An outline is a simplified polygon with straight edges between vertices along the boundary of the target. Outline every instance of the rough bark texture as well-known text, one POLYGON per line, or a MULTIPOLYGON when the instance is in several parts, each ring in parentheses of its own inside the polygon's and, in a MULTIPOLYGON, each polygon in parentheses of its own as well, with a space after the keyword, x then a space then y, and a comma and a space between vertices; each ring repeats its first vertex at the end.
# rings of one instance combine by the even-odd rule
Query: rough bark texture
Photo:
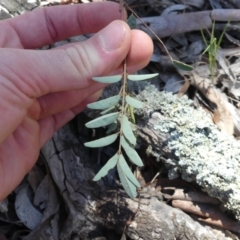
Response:
POLYGON ((240 143, 230 135, 217 129, 216 125, 214 125, 210 116, 204 110, 200 109, 194 110, 192 103, 187 97, 178 98, 170 93, 160 93, 153 85, 149 85, 139 94, 138 98, 146 103, 146 108, 138 113, 145 117, 145 122, 142 122, 142 128, 139 132, 141 137, 152 147, 152 152, 158 159, 163 161, 169 169, 169 178, 173 179, 180 175, 185 181, 193 181, 200 185, 210 196, 218 198, 229 210, 233 211, 234 214, 239 220, 240 216, 239 201, 240 187, 239 183, 240 181, 239 175, 240 169, 240 143))
POLYGON ((27 0, 0 0, 0 6, 4 7, 1 10, 0 15, 0 19, 3 19, 19 15, 32 10, 36 7, 38 6, 37 1, 34 3, 32 0, 30 4, 27 0))
MULTIPOLYGON (((101 180, 96 183, 91 181, 97 171, 96 159, 90 156, 87 149, 83 147, 83 143, 77 132, 81 132, 83 137, 83 129, 74 130, 72 122, 56 133, 51 141, 42 149, 42 153, 47 164, 54 182, 58 188, 59 195, 63 197, 65 206, 67 208, 68 216, 63 228, 59 229, 59 239, 72 239, 77 236, 86 239, 93 239, 97 236, 103 236, 103 229, 112 229, 121 235, 125 225, 130 218, 132 220, 126 229, 126 234, 132 239, 159 239, 168 240, 176 238, 179 239, 228 239, 220 231, 215 231, 209 227, 205 227, 194 220, 180 210, 171 207, 162 202, 161 198, 161 194, 152 189, 144 189, 140 194, 141 198, 140 205, 138 199, 130 199, 122 192, 118 191, 108 184, 106 180, 101 180)), ((44 235, 44 239, 51 239, 48 237, 44 235)), ((31 239, 32 235, 25 239, 31 239)), ((80 121, 83 117, 79 117, 80 121)), ((36 232, 31 233, 36 235, 36 232)))

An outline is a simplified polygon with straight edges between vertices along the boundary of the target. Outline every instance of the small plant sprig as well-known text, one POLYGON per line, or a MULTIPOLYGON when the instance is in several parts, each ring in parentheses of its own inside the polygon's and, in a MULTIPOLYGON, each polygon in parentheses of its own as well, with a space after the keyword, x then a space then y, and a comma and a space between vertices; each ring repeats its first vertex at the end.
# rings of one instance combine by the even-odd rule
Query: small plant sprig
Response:
POLYGON ((205 44, 207 46, 203 53, 202 54, 208 53, 209 67, 211 80, 213 81, 214 79, 214 71, 217 67, 216 60, 218 51, 224 35, 228 26, 230 22, 230 20, 229 20, 223 30, 218 41, 214 34, 215 28, 215 22, 213 22, 211 34, 210 32, 210 38, 209 43, 207 40, 204 34, 203 30, 201 30, 201 34, 205 44))
MULTIPOLYGON (((140 185, 128 165, 124 157, 122 150, 124 151, 131 162, 140 167, 143 166, 142 160, 134 148, 136 144, 136 137, 133 132, 133 125, 129 120, 129 116, 134 123, 135 121, 133 113, 133 108, 143 108, 145 104, 129 95, 127 90, 127 80, 134 81, 138 81, 147 80, 156 77, 158 73, 153 74, 135 75, 129 75, 127 71, 126 57, 123 62, 123 70, 122 74, 113 76, 96 77, 92 78, 94 81, 111 84, 122 81, 122 86, 118 95, 110 97, 106 99, 95 102, 87 105, 91 109, 102 110, 101 116, 85 124, 87 128, 95 128, 108 126, 107 134, 115 131, 115 133, 93 141, 85 143, 85 146, 93 148, 103 147, 112 144, 119 136, 119 146, 115 155, 111 158, 108 161, 101 169, 93 179, 94 181, 98 181, 103 177, 107 175, 110 169, 117 167, 118 174, 123 187, 128 195, 132 198, 137 197, 137 189, 140 185), (118 107, 120 101, 120 109, 118 107)), ((192 67, 183 63, 172 59, 168 51, 166 52, 170 57, 174 66, 181 69, 181 70, 188 71, 192 70, 192 67)), ((131 28, 135 28, 136 24, 136 19, 131 15, 127 22, 131 28)), ((124 0, 120 0, 120 5, 121 19, 124 20, 123 10, 124 0)))
POLYGON ((122 86, 118 95, 89 104, 88 103, 88 108, 93 109, 104 110, 102 113, 103 115, 87 123, 85 127, 92 128, 96 128, 110 125, 107 132, 116 131, 118 125, 117 122, 119 122, 120 129, 115 133, 93 141, 85 143, 85 146, 94 148, 106 146, 114 142, 119 137, 120 137, 118 150, 114 156, 105 164, 94 178, 93 180, 96 181, 107 175, 109 170, 117 166, 117 168, 120 180, 127 194, 132 198, 137 197, 137 192, 136 188, 141 186, 130 169, 121 150, 123 149, 131 162, 140 167, 143 166, 142 160, 134 148, 136 144, 136 138, 133 132, 131 123, 128 118, 129 118, 128 112, 131 107, 136 108, 142 108, 145 104, 127 94, 127 80, 136 81, 146 80, 157 76, 159 74, 133 75, 128 75, 126 69, 126 61, 124 61, 124 69, 121 75, 98 77, 94 77, 93 80, 95 81, 109 84, 118 82, 122 80, 122 86), (114 111, 121 100, 121 106, 119 111, 114 111), (113 110, 113 112, 108 112, 113 110))
MULTIPOLYGON (((130 96, 129 95, 127 89, 127 80, 134 81, 140 81, 149 79, 157 76, 159 74, 133 75, 128 75, 127 70, 126 57, 123 62, 123 70, 122 74, 113 76, 96 77, 92 78, 94 81, 111 84, 122 81, 122 86, 118 95, 86 105, 91 109, 103 110, 101 116, 87 123, 85 127, 92 128, 96 128, 109 125, 107 132, 108 133, 115 131, 115 133, 93 141, 85 143, 85 146, 94 148, 106 146, 114 142, 119 136, 119 146, 115 155, 104 165, 93 179, 94 181, 98 181, 103 177, 107 175, 110 169, 117 167, 118 174, 122 185, 129 197, 134 198, 137 196, 137 188, 141 187, 128 165, 123 154, 122 148, 131 162, 140 167, 143 166, 142 160, 134 149, 137 140, 133 132, 132 125, 129 120, 129 116, 134 122, 133 108, 142 108, 145 104, 130 96), (119 104, 120 101, 120 108, 118 108, 119 104)), ((121 18, 124 19, 123 12, 123 0, 120 0, 120 6, 121 18)), ((135 23, 134 18, 130 17, 129 22, 131 28, 135 23)))

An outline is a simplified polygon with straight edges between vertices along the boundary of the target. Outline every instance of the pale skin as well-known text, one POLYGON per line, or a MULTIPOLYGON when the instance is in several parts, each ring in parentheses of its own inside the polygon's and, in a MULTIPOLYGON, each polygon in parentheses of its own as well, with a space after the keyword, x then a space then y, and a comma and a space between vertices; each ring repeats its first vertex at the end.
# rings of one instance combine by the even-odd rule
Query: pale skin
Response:
POLYGON ((1 131, 0 138, 0 201, 10 194, 36 162, 41 147, 52 137, 53 133, 73 118, 86 107, 88 103, 98 99, 105 85, 92 81, 91 77, 113 74, 120 71, 123 59, 127 56, 128 71, 133 72, 143 67, 148 63, 153 50, 152 40, 144 33, 137 30, 131 31, 126 23, 116 19, 120 19, 119 6, 120 5, 110 2, 51 7, 33 11, 18 17, 6 20, 0 22, 0 127, 1 131), (35 50, 35 49, 72 36, 79 35, 85 33, 97 33, 86 42, 70 44, 51 50, 35 50))

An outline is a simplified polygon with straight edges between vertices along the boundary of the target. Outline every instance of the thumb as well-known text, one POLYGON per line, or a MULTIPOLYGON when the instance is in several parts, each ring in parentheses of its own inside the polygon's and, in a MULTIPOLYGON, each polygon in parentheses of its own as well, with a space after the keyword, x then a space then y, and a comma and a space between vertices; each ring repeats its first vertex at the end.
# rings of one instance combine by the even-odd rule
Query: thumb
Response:
POLYGON ((121 63, 129 51, 131 43, 131 32, 126 23, 118 20, 113 22, 101 31, 96 34, 89 40, 62 48, 51 50, 40 51, 36 50, 6 49, 6 48, 0 49, 0 111, 5 113, 1 118, 0 125, 0 129, 4 129, 0 137, 0 143, 16 129, 23 120, 27 113, 29 107, 34 103, 34 99, 46 94, 54 92, 61 92, 80 89, 90 87, 94 82, 90 79, 94 76, 99 76, 108 74, 115 70, 121 63))
POLYGON ((7 76, 8 80, 11 84, 8 89, 12 91, 15 95, 20 91, 20 95, 23 93, 26 97, 36 98, 48 93, 73 90, 89 87, 93 83, 91 79, 94 76, 99 76, 109 74, 119 66, 127 54, 131 44, 131 32, 127 24, 118 20, 111 23, 105 28, 88 40, 84 42, 67 45, 58 49, 41 51, 35 50, 27 50, 5 49, 0 49, 0 71, 2 75, 7 76))

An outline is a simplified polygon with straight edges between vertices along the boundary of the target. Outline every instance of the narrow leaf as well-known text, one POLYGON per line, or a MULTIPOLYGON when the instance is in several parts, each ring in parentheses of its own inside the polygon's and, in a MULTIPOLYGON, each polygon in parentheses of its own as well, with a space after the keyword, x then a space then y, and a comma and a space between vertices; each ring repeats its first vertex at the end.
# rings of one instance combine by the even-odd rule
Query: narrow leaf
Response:
POLYGON ((129 142, 135 146, 136 144, 136 138, 133 133, 130 123, 128 120, 127 116, 125 115, 123 115, 122 118, 123 118, 122 123, 122 128, 124 136, 126 137, 129 142))
POLYGON ((124 171, 125 176, 137 187, 141 187, 141 186, 135 177, 125 160, 122 154, 120 154, 118 164, 124 171))
MULTIPOLYGON (((131 121, 134 125, 136 122, 134 114, 133 107, 129 105, 129 108, 128 108, 131 119, 131 121)), ((132 125, 131 124, 131 126, 132 126, 132 125)))
POLYGON ((93 181, 97 181, 101 179, 103 177, 107 175, 109 170, 115 167, 117 163, 119 158, 119 154, 118 153, 116 154, 110 159, 108 161, 101 169, 93 179, 93 181))
POLYGON ((87 147, 95 148, 97 147, 101 147, 109 145, 114 142, 117 138, 118 137, 118 133, 110 135, 106 137, 105 137, 92 141, 88 142, 84 144, 87 147))
POLYGON ((109 108, 108 108, 100 112, 101 115, 103 115, 109 112, 115 108, 114 106, 109 108))
POLYGON ((119 101, 120 99, 120 95, 118 95, 102 100, 92 103, 88 104, 87 107, 91 109, 106 109, 116 105, 119 101))
POLYGON ((127 22, 130 28, 132 29, 136 29, 137 27, 136 19, 132 13, 129 18, 128 17, 127 22))
POLYGON ((124 169, 122 169, 120 164, 117 164, 117 168, 120 180, 122 184, 122 185, 126 192, 129 196, 129 197, 134 198, 137 196, 136 186, 134 186, 132 182, 128 180, 128 179, 124 173, 124 169))
POLYGON ((108 134, 116 130, 118 125, 116 121, 114 122, 108 126, 108 128, 106 132, 106 134, 108 134))
POLYGON ((130 105, 135 108, 143 108, 144 105, 145 104, 140 101, 129 96, 126 96, 126 102, 130 105))
POLYGON ((115 83, 121 80, 122 79, 122 75, 114 75, 116 76, 112 76, 96 77, 91 78, 95 81, 103 83, 115 83))
POLYGON ((128 80, 134 81, 138 81, 147 80, 155 77, 159 74, 157 73, 153 74, 149 74, 135 75, 129 75, 127 76, 128 80))
POLYGON ((130 146, 127 141, 126 141, 124 136, 121 136, 121 144, 125 152, 130 160, 136 165, 140 167, 143 166, 142 160, 141 159, 138 154, 133 147, 130 146))
POLYGON ((111 113, 97 118, 85 124, 86 127, 89 128, 96 128, 108 125, 115 121, 118 118, 119 114, 118 112, 114 112, 116 113, 111 113))
POLYGON ((184 71, 192 71, 193 69, 193 67, 189 65, 179 61, 173 60, 172 61, 173 65, 177 68, 184 71))

